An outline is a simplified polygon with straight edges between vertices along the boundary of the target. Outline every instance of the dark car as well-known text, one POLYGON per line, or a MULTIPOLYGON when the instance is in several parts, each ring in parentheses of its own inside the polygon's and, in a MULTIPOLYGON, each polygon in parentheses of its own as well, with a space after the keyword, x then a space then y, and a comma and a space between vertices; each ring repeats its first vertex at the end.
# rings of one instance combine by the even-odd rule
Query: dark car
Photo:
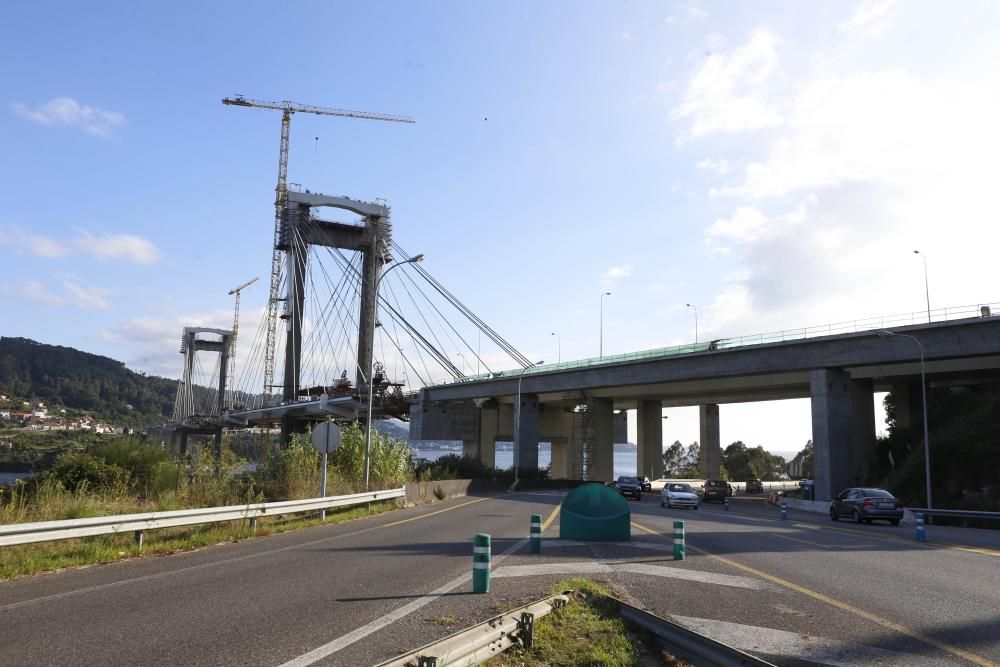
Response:
POLYGON ((849 488, 838 495, 830 504, 829 510, 831 519, 836 521, 843 517, 848 517, 859 523, 870 523, 877 519, 889 521, 893 526, 898 526, 903 516, 903 506, 901 501, 897 499, 889 492, 883 489, 869 488, 849 488))
POLYGON ((651 491, 651 480, 647 477, 643 477, 639 478, 640 485, 643 492, 647 492, 651 491))
POLYGON ((730 484, 723 480, 707 480, 702 487, 702 498, 704 502, 715 500, 723 502, 725 498, 732 496, 732 488, 730 484))
POLYGON ((640 480, 636 477, 629 477, 623 476, 618 478, 616 485, 617 490, 622 496, 627 498, 631 497, 637 500, 641 500, 642 487, 640 480))
POLYGON ((761 480, 757 479, 753 479, 745 481, 745 492, 748 494, 752 494, 763 493, 764 488, 761 480))

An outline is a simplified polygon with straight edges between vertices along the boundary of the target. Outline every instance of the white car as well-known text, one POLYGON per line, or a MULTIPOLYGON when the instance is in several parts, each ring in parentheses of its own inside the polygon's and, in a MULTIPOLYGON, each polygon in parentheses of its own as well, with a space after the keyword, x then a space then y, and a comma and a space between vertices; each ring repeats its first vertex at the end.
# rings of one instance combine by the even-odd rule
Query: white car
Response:
POLYGON ((698 510, 700 503, 699 497, 690 484, 682 483, 668 483, 663 488, 661 492, 661 507, 667 507, 671 508, 680 507, 689 507, 698 510))

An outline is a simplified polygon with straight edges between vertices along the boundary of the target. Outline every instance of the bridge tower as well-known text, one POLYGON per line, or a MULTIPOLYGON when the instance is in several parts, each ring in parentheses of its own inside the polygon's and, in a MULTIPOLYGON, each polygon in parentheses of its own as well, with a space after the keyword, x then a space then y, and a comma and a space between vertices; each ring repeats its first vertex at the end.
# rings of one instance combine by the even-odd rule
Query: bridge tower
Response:
MULTIPOLYGON (((287 402, 295 401, 299 396, 302 343, 302 326, 305 297, 305 276, 309 246, 313 245, 352 250, 362 253, 361 292, 357 353, 356 388, 368 386, 367 369, 371 368, 374 335, 373 318, 376 283, 383 265, 390 260, 389 248, 392 231, 389 208, 381 204, 308 192, 289 191, 277 247, 285 253, 287 282, 283 318, 286 328, 286 339, 282 399, 287 402), (350 211, 362 217, 362 225, 325 221, 314 217, 312 208, 327 207, 350 211)), ((282 419, 282 436, 285 441, 296 428, 294 419, 287 417, 282 419)))
POLYGON ((180 352, 184 355, 184 369, 182 378, 178 385, 174 409, 175 432, 179 438, 179 446, 180 454, 185 454, 187 449, 187 438, 189 434, 210 434, 214 436, 217 456, 221 456, 222 417, 226 407, 226 390, 228 381, 229 361, 232 348, 233 334, 231 330, 190 326, 183 329, 180 352), (209 403, 199 405, 195 396, 194 372, 196 356, 198 351, 208 351, 220 353, 217 392, 214 400, 209 403), (219 336, 219 340, 207 340, 199 336, 206 335, 219 336))

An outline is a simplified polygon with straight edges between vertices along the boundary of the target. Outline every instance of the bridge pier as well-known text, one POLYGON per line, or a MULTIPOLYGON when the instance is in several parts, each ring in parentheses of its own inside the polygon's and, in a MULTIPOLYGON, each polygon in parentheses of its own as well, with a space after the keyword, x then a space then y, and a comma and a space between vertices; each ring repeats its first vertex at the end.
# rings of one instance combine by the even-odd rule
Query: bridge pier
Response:
POLYGON ((535 471, 538 467, 538 452, 540 419, 538 398, 537 394, 527 394, 521 393, 520 401, 515 403, 514 426, 515 436, 514 440, 516 468, 520 471, 535 471))
POLYGON ((614 423, 613 400, 609 398, 595 398, 590 401, 589 407, 592 415, 593 440, 590 479, 594 481, 611 482, 614 478, 614 423))
POLYGON ((663 477, 663 468, 662 403, 658 400, 642 400, 637 403, 637 476, 647 476, 651 479, 657 479, 663 477))
POLYGON ((875 427, 871 380, 852 381, 848 373, 840 369, 831 368, 811 370, 810 381, 814 459, 815 500, 830 500, 842 490, 859 482, 863 476, 874 445, 875 427))
POLYGON ((718 404, 704 404, 699 406, 700 426, 700 439, 699 470, 706 479, 721 479, 721 454, 719 408, 718 404))

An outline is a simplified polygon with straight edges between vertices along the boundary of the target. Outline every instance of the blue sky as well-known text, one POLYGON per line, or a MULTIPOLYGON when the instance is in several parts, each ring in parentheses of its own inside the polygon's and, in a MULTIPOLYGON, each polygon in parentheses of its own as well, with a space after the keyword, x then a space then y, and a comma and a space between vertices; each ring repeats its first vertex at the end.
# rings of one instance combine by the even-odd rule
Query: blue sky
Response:
MULTIPOLYGON (((1000 7, 991 2, 670 3, 627 2, 101 3, 17 3, 6 8, 0 35, 0 146, 4 207, 0 214, 0 296, 6 301, 0 332, 113 356, 140 370, 177 376, 179 329, 186 323, 225 326, 231 315, 230 287, 269 270, 279 114, 224 106, 220 98, 231 95, 412 115, 416 126, 298 115, 293 119, 289 180, 323 192, 391 201, 395 237, 405 248, 428 255, 424 266, 529 357, 555 361, 554 331, 560 334, 563 360, 597 355, 600 292, 614 292, 606 301, 605 353, 618 353, 693 340, 692 303, 698 304, 702 339, 924 310, 923 266, 911 251, 920 247, 928 261, 933 308, 998 302, 994 265, 1000 235, 993 186, 1000 110, 997 76, 1000 7)), ((723 407, 723 439, 795 450, 810 436, 807 402, 723 407)), ((666 438, 697 439, 695 413, 676 410, 666 438)), ((263 304, 262 285, 244 296, 247 313, 263 304)))

